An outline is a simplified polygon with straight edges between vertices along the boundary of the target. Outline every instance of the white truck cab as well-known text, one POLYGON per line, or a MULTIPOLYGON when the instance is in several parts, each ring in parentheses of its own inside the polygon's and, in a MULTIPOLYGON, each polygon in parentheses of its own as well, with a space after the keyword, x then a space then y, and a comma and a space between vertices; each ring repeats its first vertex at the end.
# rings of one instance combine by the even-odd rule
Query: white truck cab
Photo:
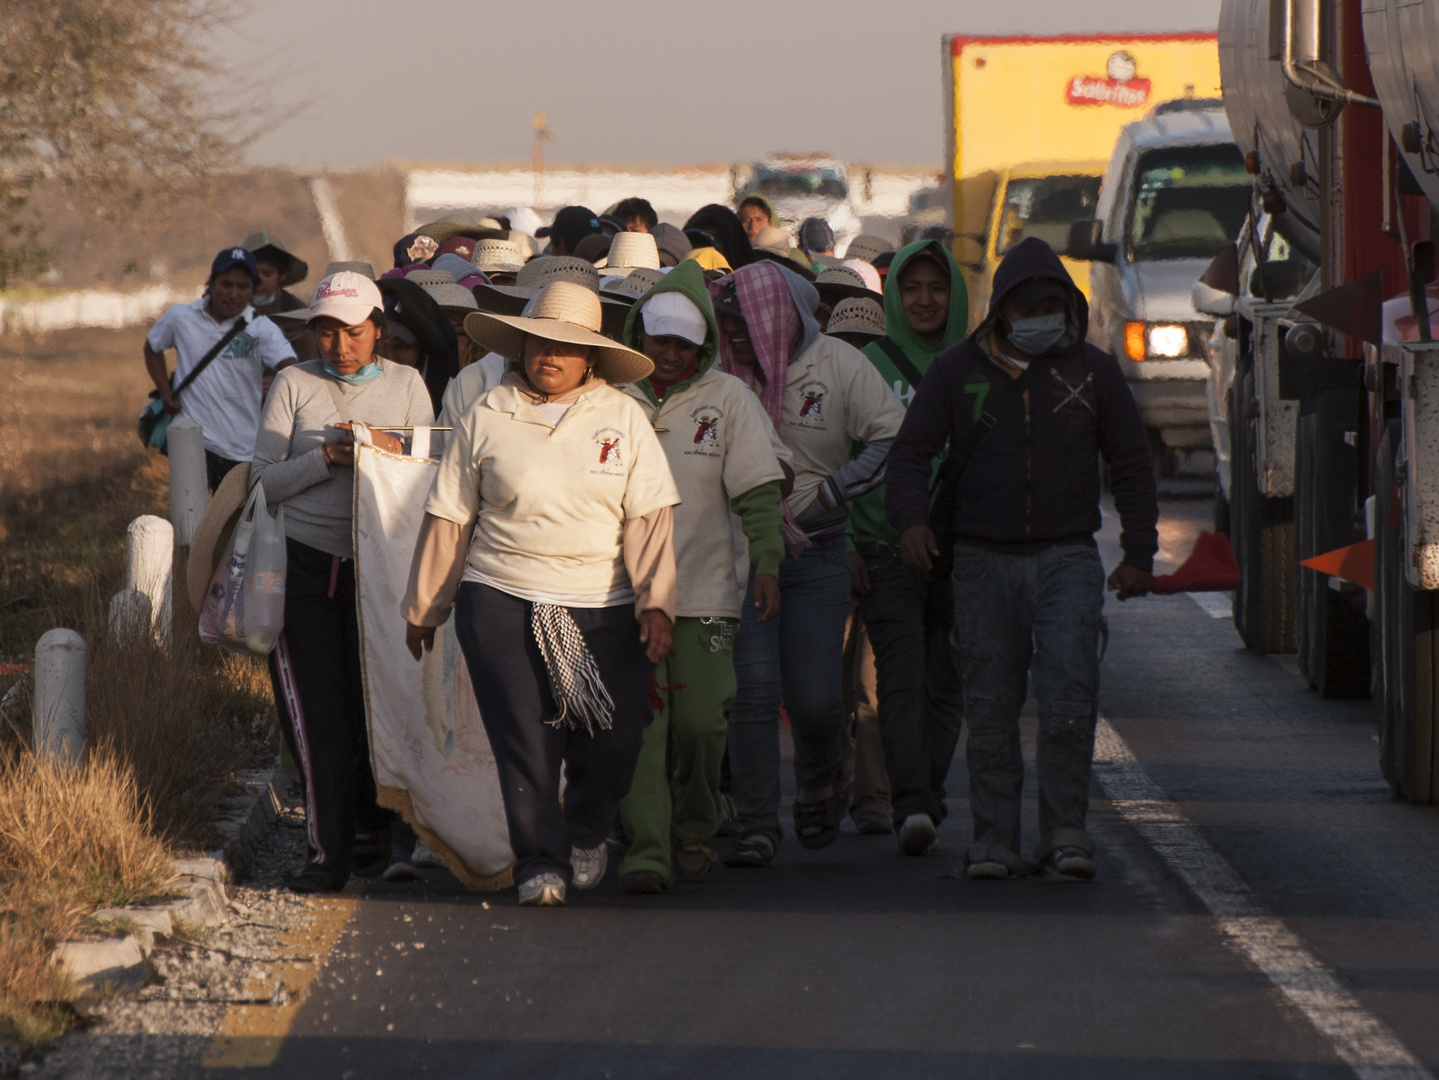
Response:
POLYGON ((1210 470, 1211 437, 1205 387, 1210 371, 1205 350, 1215 319, 1194 309, 1192 287, 1219 251, 1236 240, 1250 210, 1251 180, 1222 108, 1217 101, 1182 99, 1158 105, 1146 118, 1126 126, 1117 140, 1101 190, 1095 219, 1077 223, 1070 234, 1069 256, 1090 261, 1090 340, 1119 358, 1149 432, 1159 475, 1210 470))

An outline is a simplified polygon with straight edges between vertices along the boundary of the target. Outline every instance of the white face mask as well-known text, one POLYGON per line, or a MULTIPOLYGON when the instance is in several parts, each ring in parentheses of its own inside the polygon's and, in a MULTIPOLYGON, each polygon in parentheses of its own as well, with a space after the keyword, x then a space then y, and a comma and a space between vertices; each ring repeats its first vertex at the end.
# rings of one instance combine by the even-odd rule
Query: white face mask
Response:
POLYGON ((256 295, 251 299, 252 306, 256 308, 266 306, 274 302, 278 294, 274 293, 267 295, 256 295))
POLYGON ((1029 356, 1040 356, 1048 352, 1063 337, 1066 327, 1066 315, 1061 312, 1056 314, 1013 320, 1008 332, 1008 339, 1011 344, 1029 356))

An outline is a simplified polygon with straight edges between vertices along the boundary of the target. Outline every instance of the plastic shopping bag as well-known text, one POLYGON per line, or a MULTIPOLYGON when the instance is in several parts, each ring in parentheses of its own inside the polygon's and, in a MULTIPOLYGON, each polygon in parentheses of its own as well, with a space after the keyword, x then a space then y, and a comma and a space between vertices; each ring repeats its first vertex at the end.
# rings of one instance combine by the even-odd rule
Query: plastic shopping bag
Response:
POLYGON ((283 507, 278 508, 274 517, 269 514, 262 483, 257 482, 235 527, 225 556, 221 561, 212 580, 199 621, 201 641, 236 652, 266 655, 272 650, 283 626, 286 561, 283 507))

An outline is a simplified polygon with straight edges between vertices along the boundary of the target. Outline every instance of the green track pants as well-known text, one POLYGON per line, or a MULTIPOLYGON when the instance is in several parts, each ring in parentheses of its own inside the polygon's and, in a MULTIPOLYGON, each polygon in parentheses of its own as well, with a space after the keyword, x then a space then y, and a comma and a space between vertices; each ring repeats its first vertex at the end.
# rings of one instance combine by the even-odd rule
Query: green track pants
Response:
POLYGON ((737 619, 680 617, 673 626, 673 653, 655 672, 663 704, 655 713, 653 721, 645 731, 643 745, 630 791, 620 805, 621 819, 631 843, 620 870, 620 877, 641 870, 655 871, 668 883, 672 882, 671 844, 708 841, 717 834, 722 820, 720 777, 727 736, 726 715, 736 693, 733 650, 737 619), (667 770, 668 748, 672 731, 675 750, 675 767, 672 777, 667 770))

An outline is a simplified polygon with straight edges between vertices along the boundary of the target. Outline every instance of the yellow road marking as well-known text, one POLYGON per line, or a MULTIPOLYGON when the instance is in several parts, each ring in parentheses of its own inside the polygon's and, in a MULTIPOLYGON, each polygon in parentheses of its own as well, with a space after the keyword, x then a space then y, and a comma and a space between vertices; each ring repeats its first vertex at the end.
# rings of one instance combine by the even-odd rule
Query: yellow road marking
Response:
POLYGON ((251 988, 257 997, 273 992, 276 981, 288 991, 288 1001, 278 1005, 230 1005, 200 1064, 206 1068, 239 1068, 262 1067, 273 1064, 314 979, 345 928, 357 902, 346 896, 307 901, 308 920, 282 938, 277 953, 279 960, 268 965, 264 978, 255 980, 251 988))

